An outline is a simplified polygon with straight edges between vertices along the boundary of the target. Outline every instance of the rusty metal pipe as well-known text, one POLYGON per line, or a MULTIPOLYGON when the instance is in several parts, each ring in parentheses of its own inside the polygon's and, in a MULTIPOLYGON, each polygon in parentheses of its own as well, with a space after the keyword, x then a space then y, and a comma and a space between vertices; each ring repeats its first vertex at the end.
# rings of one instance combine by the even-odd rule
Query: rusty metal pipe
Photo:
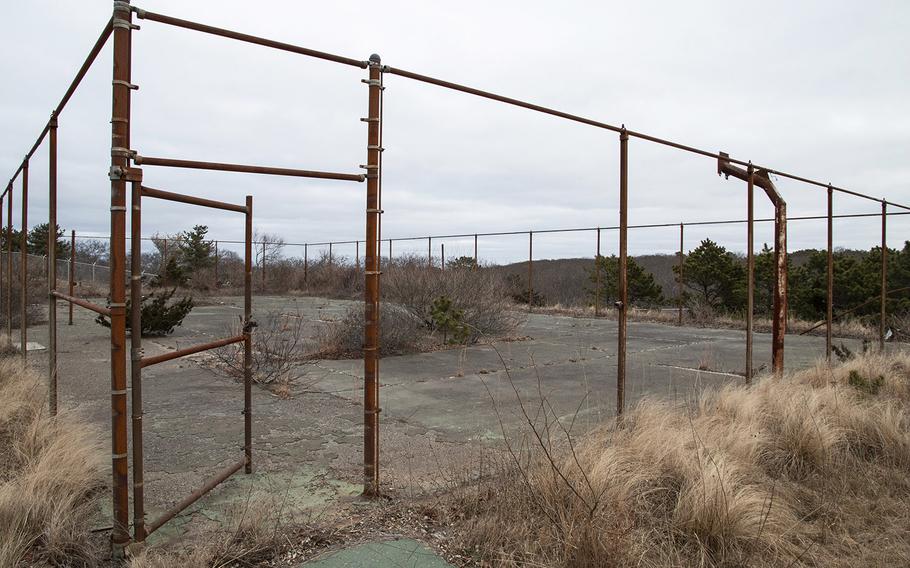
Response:
POLYGON ((182 194, 151 188, 143 185, 141 189, 142 196, 206 207, 243 213, 247 212, 245 206, 182 194))
POLYGON ((143 368, 168 361, 197 353, 222 347, 231 344, 243 342, 245 339, 245 334, 240 335, 195 345, 190 347, 165 353, 160 355, 149 357, 145 357, 140 360, 140 367, 143 368))
POLYGON ((440 265, 441 271, 445 271, 445 250, 444 243, 440 243, 441 257, 441 261, 440 265))
MULTIPOLYGON (((71 230, 70 263, 68 273, 68 293, 70 297, 75 297, 75 284, 76 250, 76 235, 75 230, 71 230)), ((68 306, 68 325, 73 326, 73 304, 71 301, 68 306)))
POLYGON ((110 309, 80 298, 64 294, 58 291, 51 292, 58 299, 63 300, 75 305, 82 307, 99 314, 110 317, 111 313, 110 309))
POLYGON ((7 324, 7 338, 12 343, 12 283, 13 279, 12 246, 13 222, 13 193, 11 185, 7 194, 8 219, 7 234, 7 289, 6 302, 7 324))
POLYGON ((138 19, 144 19, 182 28, 258 45, 275 49, 366 69, 368 62, 306 48, 290 44, 199 23, 187 20, 176 18, 153 12, 136 9, 138 19))
POLYGON ((144 464, 142 378, 143 359, 142 354, 142 318, 141 314, 142 302, 141 261, 141 205, 143 192, 140 181, 132 181, 131 186, 131 218, 130 295, 131 303, 129 315, 130 321, 131 354, 130 361, 131 385, 132 453, 133 525, 133 537, 136 542, 143 542, 146 536, 144 502, 144 464))
POLYGON ((219 275, 220 253, 219 255, 219 244, 216 239, 214 242, 214 253, 215 251, 214 260, 214 273, 215 281, 214 285, 216 289, 218 289, 220 280, 219 275))
POLYGON ((252 389, 252 331, 254 324, 252 320, 252 252, 253 218, 253 197, 247 194, 246 198, 245 235, 245 244, 244 307, 244 331, 243 335, 244 349, 244 439, 245 473, 252 474, 252 389))
MULTIPOLYGON (((129 541, 129 512, 127 424, 125 265, 126 180, 122 177, 112 177, 111 182, 110 213, 110 290, 111 394, 113 498, 113 511, 112 552, 115 557, 123 556, 123 549, 129 541)), ((131 49, 131 26, 132 14, 128 2, 114 2, 113 22, 124 25, 114 27, 111 139, 111 171, 126 172, 129 167, 128 151, 130 145, 131 49)))
POLYGON ((134 156, 134 162, 138 165, 170 167, 259 174, 324 179, 329 179, 360 182, 364 181, 366 175, 360 174, 350 174, 264 166, 185 160, 155 157, 141 156, 134 156))
POLYGON ((529 250, 528 265, 528 310, 530 313, 533 309, 533 232, 529 232, 528 235, 529 240, 528 243, 529 250))
MULTIPOLYGON (((3 198, 9 193, 10 195, 12 191, 12 184, 10 183, 2 195, 0 195, 0 233, 4 230, 3 220, 4 208, 3 198)), ((4 281, 3 277, 4 263, 1 256, 0 258, 0 294, 4 293, 3 284, 4 281)), ((0 254, 7 254, 9 257, 11 253, 5 250, 0 245, 0 254)), ((0 310, 5 309, 5 303, 0 296, 0 310)), ((7 320, 9 320, 10 314, 6 313, 7 320)), ((9 246, 9 242, 7 239, 7 246, 9 246)), ((9 273, 6 278, 9 278, 9 273)), ((8 335, 7 339, 10 339, 8 335)))
POLYGON ((685 259, 684 254, 684 223, 679 223, 679 242, 678 265, 678 271, 677 288, 678 298, 677 302, 678 306, 678 325, 683 326, 684 296, 684 263, 685 259))
POLYGON ((784 346, 787 322, 788 278, 787 245, 787 227, 786 204, 781 198, 775 204, 775 243, 774 254, 775 261, 774 310, 774 319, 772 329, 772 368, 776 377, 780 377, 784 370, 784 346))
MULTIPOLYGON (((476 269, 479 265, 478 252, 478 235, 474 233, 474 266, 476 269)), ((390 251, 391 249, 391 238, 390 240, 390 251)))
POLYGON ((887 268, 888 260, 887 237, 887 202, 882 199, 881 232, 881 289, 880 312, 879 339, 880 350, 884 351, 885 342, 887 311, 887 268))
POLYGON ((754 168, 750 165, 748 169, 747 194, 747 294, 746 321, 746 331, 745 378, 746 384, 751 384, 753 371, 753 332, 754 326, 753 322, 754 310, 754 202, 754 168))
POLYGON ((368 127, 367 164, 377 164, 377 168, 367 180, 366 205, 366 220, 364 318, 364 481, 363 495, 374 499, 380 495, 379 473, 379 361, 380 275, 378 257, 378 231, 380 212, 379 181, 382 173, 379 165, 380 141, 380 103, 382 70, 380 56, 370 55, 368 90, 368 127))
POLYGON ((28 230, 28 193, 29 171, 28 159, 23 164, 22 178, 21 223, 19 264, 20 270, 20 336, 21 356, 24 364, 27 360, 27 341, 28 333, 27 310, 28 294, 27 290, 28 278, 28 248, 27 244, 28 230))
POLYGON ((619 220, 620 228, 619 233, 618 300, 617 304, 618 312, 617 355, 617 418, 621 417, 624 411, 625 400, 627 330, 628 305, 627 244, 628 188, 628 134, 624 129, 620 134, 620 207, 619 220))
POLYGON ((595 317, 600 317, 601 273, 601 231, 599 227, 596 230, 595 273, 594 308, 595 317))
POLYGON ((190 494, 173 507, 156 519, 147 524, 146 536, 151 534, 180 513, 218 485, 245 466, 247 460, 244 458, 236 463, 226 468, 209 480, 201 487, 190 494))
POLYGON ((50 123, 49 149, 48 214, 47 271, 48 293, 48 379, 49 411, 52 416, 57 414, 57 381, 58 377, 57 360, 57 310, 56 297, 52 294, 56 291, 57 277, 56 255, 57 251, 57 147, 58 139, 57 132, 58 124, 56 115, 52 115, 50 123))
POLYGON ((827 194, 827 240, 826 263, 827 272, 826 301, 826 360, 830 363, 832 351, 833 339, 833 290, 834 286, 833 253, 833 191, 829 186, 827 194))
POLYGON ((262 243, 261 268, 261 288, 264 292, 266 288, 266 243, 264 239, 262 243))

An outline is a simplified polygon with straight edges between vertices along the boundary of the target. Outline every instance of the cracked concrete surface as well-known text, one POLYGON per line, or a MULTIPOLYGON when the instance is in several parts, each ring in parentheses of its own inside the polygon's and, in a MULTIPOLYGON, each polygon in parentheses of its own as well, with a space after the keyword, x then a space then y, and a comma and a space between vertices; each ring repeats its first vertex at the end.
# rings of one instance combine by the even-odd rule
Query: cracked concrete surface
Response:
MULTIPOLYGON (((411 495, 439 487, 474 469, 485 449, 502 439, 501 422, 511 435, 524 423, 517 396, 533 407, 545 396, 559 416, 573 417, 577 433, 613 416, 615 403, 616 322, 532 314, 517 334, 528 339, 389 358, 381 360, 381 465, 383 488, 394 495, 411 495)), ((161 530, 161 535, 178 535, 190 521, 220 521, 226 507, 260 491, 280 495, 289 510, 312 511, 359 493, 362 476, 362 360, 330 360, 304 365, 291 399, 283 400, 264 388, 253 388, 254 475, 235 475, 161 530)), ((151 520, 222 468, 241 457, 243 440, 242 385, 198 364, 202 355, 151 366, 143 372, 146 508, 151 520)), ((645 395, 681 400, 696 395, 699 389, 743 380, 744 332, 633 322, 629 326, 627 400, 631 405, 645 395)), ((59 307, 59 395, 62 403, 75 408, 99 427, 99 437, 110 440, 109 331, 93 322, 93 314, 76 307, 75 326, 66 325, 64 302, 59 307)), ((196 308, 171 337, 143 340, 147 356, 226 336, 243 300, 228 296, 196 308)), ((254 297, 254 315, 260 319, 276 310, 303 315, 308 336, 358 303, 314 298, 254 297)), ((786 336, 787 368, 807 367, 823 356, 824 338, 786 336)), ((770 365, 770 335, 755 334, 755 366, 770 365)), ((46 352, 30 352, 30 364, 46 374, 46 352)), ((47 326, 30 328, 30 337, 46 346, 47 326)), ((845 341, 853 350, 858 342, 845 341)))

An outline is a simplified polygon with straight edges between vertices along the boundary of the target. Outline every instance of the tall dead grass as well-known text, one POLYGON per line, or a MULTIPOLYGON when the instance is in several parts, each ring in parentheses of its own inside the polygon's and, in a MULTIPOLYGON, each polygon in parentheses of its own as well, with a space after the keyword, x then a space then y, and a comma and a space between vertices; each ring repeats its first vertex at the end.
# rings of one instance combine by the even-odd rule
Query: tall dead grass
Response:
POLYGON ((575 442, 567 426, 545 402, 527 412, 531 444, 510 446, 511 461, 500 476, 478 488, 468 489, 459 505, 464 516, 465 546, 476 551, 486 565, 513 566, 895 566, 910 563, 910 423, 906 409, 910 400, 910 354, 885 355, 866 355, 832 369, 823 365, 776 380, 768 378, 751 387, 733 386, 704 393, 696 402, 680 406, 648 399, 629 412, 619 426, 604 426, 575 442))
POLYGON ((73 414, 63 410, 54 418, 46 410, 46 390, 41 380, 31 371, 25 369, 18 357, 5 357, 0 360, 0 566, 16 566, 26 562, 42 562, 68 566, 93 565, 100 553, 90 537, 90 526, 98 507, 97 496, 104 485, 102 463, 103 453, 96 441, 100 438, 73 414))

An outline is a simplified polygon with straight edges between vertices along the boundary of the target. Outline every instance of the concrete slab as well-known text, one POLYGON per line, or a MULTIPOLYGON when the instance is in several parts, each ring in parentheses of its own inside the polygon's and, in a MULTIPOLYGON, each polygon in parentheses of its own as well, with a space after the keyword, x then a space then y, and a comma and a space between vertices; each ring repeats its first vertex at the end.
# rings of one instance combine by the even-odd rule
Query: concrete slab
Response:
POLYGON ((410 539, 399 539, 388 541, 364 544, 348 548, 308 562, 298 565, 298 568, 360 568, 364 567, 387 568, 452 568, 453 566, 440 557, 421 542, 410 539))

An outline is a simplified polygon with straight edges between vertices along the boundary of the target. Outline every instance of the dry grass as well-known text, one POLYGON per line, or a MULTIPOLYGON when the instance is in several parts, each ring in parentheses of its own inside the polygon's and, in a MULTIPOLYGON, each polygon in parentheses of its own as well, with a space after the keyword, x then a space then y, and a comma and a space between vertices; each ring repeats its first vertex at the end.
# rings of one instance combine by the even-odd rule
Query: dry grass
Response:
POLYGON ((96 441, 100 438, 75 416, 63 410, 55 417, 49 416, 46 407, 46 391, 43 383, 30 371, 24 369, 18 357, 0 358, 0 566, 15 566, 25 562, 34 563, 43 562, 70 566, 93 565, 100 553, 90 536, 90 524, 98 508, 97 498, 104 483, 102 473, 103 451, 96 441))
POLYGON ((751 387, 729 387, 706 393, 688 406, 646 400, 627 414, 622 424, 593 431, 577 443, 547 405, 528 409, 530 445, 509 448, 512 459, 504 474, 478 488, 468 488, 459 503, 466 548, 474 550, 483 564, 502 566, 894 566, 910 564, 910 421, 906 412, 910 398, 910 354, 866 355, 832 369, 821 366, 776 380, 768 378, 751 387))

